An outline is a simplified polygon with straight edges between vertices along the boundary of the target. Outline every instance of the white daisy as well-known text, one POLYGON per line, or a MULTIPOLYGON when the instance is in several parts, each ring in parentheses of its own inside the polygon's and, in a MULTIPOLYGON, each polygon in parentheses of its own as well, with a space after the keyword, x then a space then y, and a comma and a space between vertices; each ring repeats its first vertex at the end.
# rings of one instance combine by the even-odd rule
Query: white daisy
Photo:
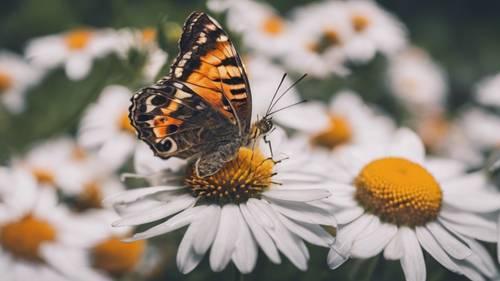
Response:
POLYGON ((85 150, 77 145, 74 140, 68 137, 60 137, 58 138, 45 141, 36 145, 22 157, 13 160, 14 165, 27 171, 33 175, 40 185, 56 187, 66 191, 77 190, 85 183, 90 175, 95 173, 95 169, 100 168, 93 165, 95 163, 85 150))
POLYGON ((491 106, 500 107, 500 74, 496 74, 483 79, 478 84, 476 88, 476 96, 478 101, 482 104, 487 106, 491 106))
POLYGON ((41 77, 41 71, 30 65, 19 56, 6 51, 0 51, 0 101, 10 112, 18 113, 24 109, 26 91, 31 87, 37 84, 41 77))
POLYGON ((318 102, 310 102, 296 106, 281 112, 279 121, 286 126, 298 130, 307 134, 312 145, 333 150, 344 145, 375 143, 383 142, 388 139, 394 129, 394 125, 391 119, 381 114, 363 102, 358 95, 349 91, 344 91, 336 94, 331 100, 329 105, 327 106, 318 102))
POLYGON ((128 117, 128 108, 130 105, 131 91, 123 86, 116 85, 112 85, 105 88, 96 102, 88 107, 81 121, 77 139, 79 144, 87 149, 97 151, 98 157, 113 167, 118 168, 124 164, 130 157, 138 142, 133 128, 128 117))
POLYGON ((399 53, 390 59, 387 73, 388 85, 394 95, 407 105, 408 109, 415 113, 419 113, 442 108, 445 102, 448 89, 446 77, 443 71, 437 64, 433 62, 430 56, 421 49, 413 47, 399 53))
MULTIPOLYGON (((335 226, 333 216, 324 209, 314 205, 315 201, 330 196, 318 174, 308 170, 308 161, 291 159, 276 163, 267 157, 267 145, 263 143, 261 149, 240 148, 235 160, 228 163, 216 174, 203 178, 197 177, 191 164, 175 165, 179 162, 162 161, 161 168, 168 170, 157 171, 153 178, 156 182, 154 186, 130 190, 105 201, 114 203, 115 208, 122 214, 122 218, 114 223, 115 226, 143 224, 169 218, 146 231, 135 234, 131 240, 144 239, 160 235, 188 226, 177 252, 177 266, 182 273, 193 271, 210 247, 209 261, 213 271, 222 271, 231 260, 242 273, 251 272, 255 265, 259 246, 273 263, 281 263, 279 251, 301 270, 306 270, 309 254, 304 241, 317 245, 327 247, 333 242, 333 237, 320 225, 335 226), (148 200, 154 207, 136 206, 148 200)), ((276 130, 271 136, 275 156, 282 154, 287 145, 282 131, 276 130)))
POLYGON ((454 161, 443 159, 426 159, 423 144, 414 133, 406 129, 400 129, 395 135, 393 141, 384 145, 350 147, 337 154, 338 166, 332 166, 330 173, 337 183, 333 185, 332 196, 328 200, 335 208, 335 212, 339 225, 335 242, 329 253, 328 262, 332 268, 339 266, 349 257, 368 258, 383 252, 386 259, 400 260, 406 280, 426 280, 426 270, 422 248, 446 268, 474 280, 484 280, 483 276, 491 278, 497 274, 497 270, 489 254, 475 239, 490 242, 497 242, 497 223, 490 219, 488 213, 498 211, 500 207, 500 194, 483 190, 487 183, 481 174, 465 174, 463 164, 454 161))
POLYGON ((85 230, 66 209, 57 204, 57 198, 54 189, 46 188, 39 188, 35 179, 28 172, 18 169, 0 171, 0 274, 3 280, 9 281, 14 280, 38 280, 42 281, 65 280, 92 280, 93 273, 85 268, 85 253, 81 244, 85 230))
POLYGON ((353 31, 353 35, 348 42, 345 49, 349 59, 358 62, 365 62, 371 60, 378 51, 389 57, 406 46, 407 42, 407 38, 406 30, 402 23, 391 14, 378 5, 375 1, 366 0, 345 1, 345 7, 348 21, 353 31))
POLYGON ((282 55, 288 47, 287 37, 289 36, 288 29, 288 23, 286 19, 282 18, 274 8, 266 3, 250 0, 212 0, 207 3, 208 8, 215 12, 227 12, 227 25, 230 30, 241 34, 243 42, 245 46, 256 51, 261 54, 264 54, 276 57, 282 55))
POLYGON ((485 110, 478 108, 471 108, 462 113, 458 122, 465 134, 478 150, 485 152, 500 148, 500 118, 498 114, 491 113, 485 110))
POLYGON ((67 76, 73 80, 79 80, 85 78, 91 69, 93 60, 97 58, 103 57, 117 50, 120 40, 115 31, 110 29, 102 29, 100 30, 83 28, 69 31, 61 34, 44 36, 44 37, 34 39, 28 43, 26 50, 26 57, 35 65, 47 69, 49 69, 63 65, 67 76))

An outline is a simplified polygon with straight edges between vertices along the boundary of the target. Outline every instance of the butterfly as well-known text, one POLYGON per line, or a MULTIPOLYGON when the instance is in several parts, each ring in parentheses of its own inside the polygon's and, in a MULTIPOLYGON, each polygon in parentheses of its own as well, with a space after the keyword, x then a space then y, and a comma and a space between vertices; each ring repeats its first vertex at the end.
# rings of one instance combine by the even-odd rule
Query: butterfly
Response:
POLYGON ((213 18, 202 12, 194 12, 186 20, 179 43, 180 52, 172 64, 169 74, 151 86, 141 89, 132 97, 129 117, 140 138, 148 144, 156 156, 165 159, 176 157, 184 159, 196 159, 194 166, 198 176, 205 177, 214 174, 223 167, 225 163, 234 159, 240 147, 248 145, 252 140, 271 131, 274 126, 269 113, 251 125, 252 109, 252 96, 245 68, 231 40, 219 24, 213 18))

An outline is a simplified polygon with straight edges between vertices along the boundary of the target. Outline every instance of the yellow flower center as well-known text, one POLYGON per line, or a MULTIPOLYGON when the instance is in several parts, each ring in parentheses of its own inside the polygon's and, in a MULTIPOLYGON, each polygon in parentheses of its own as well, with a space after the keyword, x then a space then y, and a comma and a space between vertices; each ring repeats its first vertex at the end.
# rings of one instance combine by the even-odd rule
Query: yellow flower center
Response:
POLYGON ((13 83, 11 76, 7 73, 3 72, 0 71, 0 93, 4 92, 10 89, 13 83))
POLYGON ((323 33, 317 42, 312 43, 308 45, 308 49, 313 52, 320 54, 321 54, 331 47, 337 46, 341 44, 341 39, 339 33, 335 30, 331 28, 328 28, 323 31, 323 33))
POLYGON ((76 204, 76 208, 80 211, 84 211, 90 209, 99 208, 103 207, 101 203, 103 199, 102 191, 101 190, 101 186, 96 182, 90 182, 85 185, 83 190, 78 196, 76 204))
POLYGON ((229 162, 215 174, 204 178, 198 177, 192 166, 188 171, 188 175, 185 179, 185 184, 191 188, 194 196, 205 199, 209 201, 222 204, 227 203, 236 203, 245 202, 250 198, 258 198, 262 192, 270 186, 272 181, 274 162, 269 158, 265 158, 263 154, 258 150, 253 151, 245 147, 241 147, 235 159, 229 162))
POLYGON ((370 19, 363 15, 358 14, 354 14, 351 19, 351 23, 355 31, 360 32, 361 32, 367 29, 367 28, 370 24, 370 19))
POLYGON ((422 225, 435 219, 440 211, 442 199, 442 192, 438 183, 432 175, 424 168, 418 164, 402 158, 390 157, 376 160, 371 162, 364 167, 355 179, 354 183, 357 188, 356 195, 356 199, 367 211, 372 212, 384 221, 399 225, 404 225, 412 227, 422 225))
POLYGON ((265 19, 262 25, 262 27, 265 33, 272 36, 276 36, 282 33, 284 29, 285 25, 285 24, 282 18, 278 16, 274 15, 265 19))
POLYGON ((88 44, 92 36, 92 32, 90 30, 84 29, 77 29, 67 33, 65 36, 65 40, 67 47, 71 50, 80 50, 86 47, 88 44))
POLYGON ((71 158, 76 161, 82 161, 86 159, 87 155, 86 150, 81 147, 77 147, 73 149, 71 153, 71 158))
POLYGON ((450 123, 443 114, 437 113, 425 118, 418 123, 417 127, 417 131, 421 138, 422 138, 423 142, 427 149, 432 150, 439 149, 440 146, 446 138, 446 136, 450 133, 451 127, 450 123))
POLYGON ((19 221, 11 222, 0 227, 0 245, 14 256, 23 259, 35 262, 44 262, 40 255, 39 248, 43 243, 55 241, 56 237, 56 231, 48 222, 35 218, 31 215, 27 215, 19 221))
POLYGON ((156 37, 156 29, 151 27, 146 27, 148 28, 144 28, 141 32, 142 38, 143 43, 148 44, 152 43, 155 41, 156 37))
POLYGON ((344 118, 340 116, 336 115, 331 115, 329 125, 325 130, 317 134, 312 137, 311 142, 314 145, 324 147, 329 149, 333 149, 340 145, 345 144, 351 141, 352 137, 352 131, 349 122, 344 118))
POLYGON ((55 176, 53 172, 47 169, 41 168, 36 168, 32 170, 32 173, 38 182, 38 183, 43 184, 55 185, 55 176))
POLYGON ((145 241, 141 240, 128 243, 122 242, 119 237, 112 237, 100 243, 93 247, 91 252, 92 256, 92 266, 114 276, 119 277, 134 270, 139 263, 144 252, 145 246, 145 241))
POLYGON ((135 133, 135 129, 134 128, 131 124, 130 119, 129 121, 128 111, 124 111, 119 117, 118 121, 120 129, 127 132, 131 133, 135 133))

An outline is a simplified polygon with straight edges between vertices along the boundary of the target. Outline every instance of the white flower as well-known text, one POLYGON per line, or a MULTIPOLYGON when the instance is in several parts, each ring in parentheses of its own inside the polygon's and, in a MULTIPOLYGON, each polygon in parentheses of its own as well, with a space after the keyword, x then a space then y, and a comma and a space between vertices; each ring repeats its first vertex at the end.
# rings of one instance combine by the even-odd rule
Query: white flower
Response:
POLYGON ((335 208, 335 216, 339 224, 335 243, 329 252, 328 263, 333 269, 343 263, 348 257, 365 258, 373 257, 383 251, 385 259, 400 260, 406 280, 426 281, 426 270, 422 248, 446 268, 474 280, 485 280, 481 275, 491 278, 497 274, 497 270, 489 254, 475 239, 490 242, 496 242, 497 238, 496 222, 490 219, 489 213, 498 211, 500 207, 500 195, 496 192, 484 191, 487 181, 481 174, 466 174, 464 165, 455 161, 443 159, 426 159, 423 145, 418 137, 412 132, 406 129, 401 129, 395 135, 393 141, 384 145, 349 147, 336 154, 338 166, 332 164, 330 174, 335 183, 332 189, 332 196, 327 199, 335 208))
POLYGON ((345 6, 347 17, 353 31, 353 35, 350 39, 345 48, 349 59, 358 62, 365 62, 371 60, 378 51, 389 57, 406 46, 406 31, 402 23, 397 20, 394 16, 377 5, 376 1, 366 0, 345 1, 345 6))
POLYGON ((85 78, 90 71, 94 59, 103 57, 117 50, 120 42, 119 38, 114 30, 106 29, 99 30, 89 29, 76 29, 60 34, 47 36, 34 39, 28 43, 26 51, 26 56, 35 65, 47 69, 49 69, 63 65, 67 76, 73 80, 79 80, 85 78))
POLYGON ((482 104, 487 106, 491 106, 500 107, 500 74, 496 74, 483 79, 478 84, 476 88, 476 92, 477 100, 482 104))
MULTIPOLYGON (((267 157, 267 145, 261 141, 262 148, 253 151, 249 148, 241 148, 234 160, 228 163, 214 175, 203 178, 196 176, 191 165, 184 164, 179 166, 179 162, 163 161, 152 161, 151 164, 160 163, 160 167, 167 170, 157 171, 152 177, 156 183, 149 187, 130 190, 109 199, 122 216, 114 225, 137 225, 154 222, 167 218, 168 219, 143 232, 135 234, 131 240, 144 239, 164 234, 188 225, 178 249, 177 262, 179 270, 184 273, 192 271, 202 259, 206 252, 211 248, 209 258, 212 271, 222 271, 231 260, 242 273, 251 272, 255 265, 259 246, 273 263, 281 263, 279 251, 301 270, 306 270, 309 254, 304 241, 317 245, 327 247, 333 242, 333 238, 321 225, 336 226, 332 215, 314 204, 318 200, 329 196, 321 177, 308 169, 308 160, 292 157, 277 164, 267 157)), ((282 131, 277 130, 271 135, 275 158, 280 156, 287 145, 282 131)))
POLYGON ((42 281, 65 280, 92 280, 93 273, 85 268, 85 253, 81 242, 84 238, 85 230, 68 210, 57 204, 57 198, 54 189, 38 187, 35 179, 28 173, 19 169, 9 169, 0 171, 0 274, 3 280, 9 281, 20 280, 38 280, 42 281))
POLYGON ((479 151, 488 151, 500 147, 500 118, 498 114, 490 113, 485 110, 478 108, 471 108, 462 113, 459 123, 465 134, 479 151))
POLYGON ((318 102, 310 102, 296 106, 281 112, 279 121, 285 126, 296 129, 307 134, 312 144, 318 147, 323 147, 329 149, 335 149, 344 145, 375 143, 383 142, 388 139, 394 129, 394 125, 391 119, 379 113, 369 106, 364 103, 355 93, 348 91, 338 92, 331 100, 330 104, 326 106, 318 102))
POLYGON ((230 30, 241 34, 243 42, 246 46, 260 53, 276 57, 282 55, 287 49, 288 42, 287 37, 289 36, 288 29, 288 23, 286 19, 282 18, 275 9, 266 3, 250 0, 210 0, 207 4, 208 8, 215 12, 227 12, 227 26, 230 30))
POLYGON ((448 89, 447 84, 446 77, 443 71, 437 64, 433 62, 429 55, 422 50, 414 47, 399 53, 391 58, 387 72, 388 83, 392 93, 407 105, 408 109, 414 113, 425 112, 431 109, 441 108, 445 101, 448 89))
POLYGON ((90 105, 86 111, 81 121, 77 139, 80 145, 88 149, 97 151, 98 157, 113 167, 118 168, 128 160, 138 141, 133 128, 128 117, 128 110, 132 94, 129 89, 122 86, 112 85, 104 89, 96 103, 90 105))
POLYGON ((37 84, 41 77, 41 72, 35 67, 31 66, 20 57, 9 52, 1 51, 0 54, 0 101, 10 112, 18 113, 24 109, 26 91, 31 87, 37 84))

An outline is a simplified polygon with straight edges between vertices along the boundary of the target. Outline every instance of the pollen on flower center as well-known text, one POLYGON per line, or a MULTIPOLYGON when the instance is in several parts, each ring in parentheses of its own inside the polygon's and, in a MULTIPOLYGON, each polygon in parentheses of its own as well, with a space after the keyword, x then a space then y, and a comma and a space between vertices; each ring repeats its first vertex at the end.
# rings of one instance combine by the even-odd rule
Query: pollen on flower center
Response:
POLYGON ((136 241, 128 243, 122 242, 119 237, 112 237, 103 241, 93 247, 91 251, 92 263, 93 267, 101 270, 113 276, 119 277, 134 270, 139 263, 144 252, 145 246, 145 241, 136 241))
POLYGON ((312 137, 311 142, 312 144, 330 149, 333 149, 342 144, 348 143, 352 138, 352 131, 349 124, 348 120, 341 116, 335 115, 330 115, 329 126, 324 130, 312 137))
POLYGON ((262 27, 265 32, 270 35, 275 36, 276 36, 283 32, 284 28, 284 22, 282 18, 278 16, 271 16, 264 20, 262 27))
POLYGON ((144 28, 141 32, 142 38, 143 43, 149 44, 154 42, 156 37, 156 29, 151 27, 146 27, 148 28, 144 28))
POLYGON ((56 230, 47 222, 34 217, 31 215, 27 215, 20 220, 8 223, 4 225, 0 226, 0 245, 7 251, 11 253, 15 257, 31 261, 43 262, 39 249, 43 243, 55 241, 56 237, 56 230))
POLYGON ((80 50, 86 47, 92 35, 92 31, 85 29, 78 29, 68 32, 65 37, 65 41, 67 46, 70 50, 80 50))
POLYGON ((37 181, 41 184, 46 184, 53 185, 55 182, 55 176, 53 172, 49 170, 42 168, 36 168, 32 170, 32 173, 37 181))
POLYGON ((229 162, 215 174, 204 178, 198 177, 192 166, 188 171, 188 175, 185 179, 185 184, 191 188, 194 196, 202 198, 212 202, 223 204, 228 203, 238 203, 245 202, 250 198, 258 198, 262 192, 270 186, 272 181, 274 162, 270 159, 265 157, 260 151, 242 147, 239 151, 235 159, 229 162))
POLYGON ((412 227, 424 224, 433 220, 437 217, 440 210, 442 199, 442 192, 438 183, 432 175, 424 168, 418 164, 402 158, 389 157, 376 160, 371 162, 364 167, 355 179, 354 183, 357 188, 355 197, 358 201, 367 211, 372 212, 384 221, 399 225, 404 225, 412 227))
POLYGON ((351 21, 353 27, 355 31, 360 32, 364 31, 370 24, 370 19, 363 15, 357 14, 352 16, 351 21))
POLYGON ((0 93, 4 92, 11 88, 12 84, 12 79, 10 75, 6 73, 2 72, 0 72, 0 93))
POLYGON ((134 128, 131 124, 128 116, 128 112, 126 111, 120 115, 118 120, 119 128, 124 131, 131 133, 135 133, 135 129, 134 128))
POLYGON ((78 210, 82 211, 94 208, 101 208, 102 206, 101 201, 102 203, 103 197, 101 187, 97 182, 92 181, 85 184, 83 191, 79 195, 77 199, 76 206, 78 210))
POLYGON ((326 28, 321 35, 321 36, 317 42, 313 43, 308 46, 309 50, 310 50, 316 53, 321 54, 326 50, 331 47, 337 46, 341 44, 341 39, 339 34, 335 29, 331 28, 326 28))

